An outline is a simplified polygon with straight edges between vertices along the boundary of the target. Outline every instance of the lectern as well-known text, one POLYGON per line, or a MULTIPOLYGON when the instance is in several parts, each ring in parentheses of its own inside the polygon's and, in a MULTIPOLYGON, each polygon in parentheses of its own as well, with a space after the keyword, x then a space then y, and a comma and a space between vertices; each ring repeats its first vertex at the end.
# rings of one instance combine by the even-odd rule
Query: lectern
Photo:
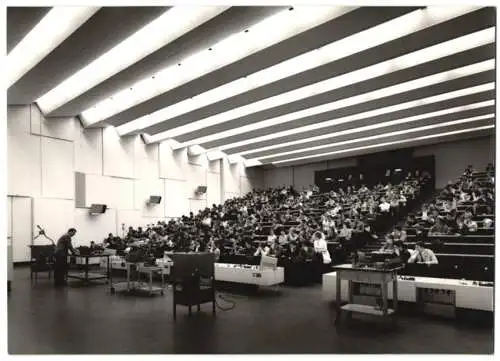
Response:
POLYGON ((215 316, 216 310, 215 298, 214 259, 214 255, 210 253, 175 253, 170 255, 173 261, 173 265, 171 274, 173 286, 173 309, 174 321, 176 318, 176 311, 177 305, 187 306, 191 316, 191 307, 196 305, 199 312, 201 303, 212 303, 212 312, 215 316))

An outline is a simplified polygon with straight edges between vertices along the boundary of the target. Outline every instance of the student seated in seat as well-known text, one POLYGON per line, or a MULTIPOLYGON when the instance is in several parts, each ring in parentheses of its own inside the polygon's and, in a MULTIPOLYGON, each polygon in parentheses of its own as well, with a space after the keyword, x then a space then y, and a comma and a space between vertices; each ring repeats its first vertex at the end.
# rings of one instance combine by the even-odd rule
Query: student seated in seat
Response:
POLYGON ((431 227, 428 234, 431 235, 445 235, 449 233, 449 229, 443 221, 444 220, 440 217, 438 217, 435 225, 431 227))
POLYGON ((437 258, 433 251, 431 249, 425 248, 425 246, 423 242, 417 242, 415 249, 415 251, 416 251, 408 261, 408 263, 414 263, 430 265, 439 263, 437 258))

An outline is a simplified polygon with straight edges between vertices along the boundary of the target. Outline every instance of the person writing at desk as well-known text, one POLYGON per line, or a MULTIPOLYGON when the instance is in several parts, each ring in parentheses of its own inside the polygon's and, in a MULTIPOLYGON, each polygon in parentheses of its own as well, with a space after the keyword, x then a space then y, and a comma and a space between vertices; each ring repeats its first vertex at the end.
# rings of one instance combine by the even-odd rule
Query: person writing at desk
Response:
POLYGON ((408 263, 411 263, 426 264, 429 266, 433 264, 437 264, 439 263, 437 258, 432 250, 425 248, 425 246, 423 242, 417 242, 415 249, 415 251, 416 251, 408 261, 408 263))
POLYGON ((76 255, 77 251, 73 248, 72 243, 72 238, 77 232, 75 228, 70 228, 67 233, 60 237, 57 242, 55 255, 54 276, 54 283, 55 287, 61 287, 67 284, 66 278, 68 267, 68 251, 70 251, 72 255, 76 255))

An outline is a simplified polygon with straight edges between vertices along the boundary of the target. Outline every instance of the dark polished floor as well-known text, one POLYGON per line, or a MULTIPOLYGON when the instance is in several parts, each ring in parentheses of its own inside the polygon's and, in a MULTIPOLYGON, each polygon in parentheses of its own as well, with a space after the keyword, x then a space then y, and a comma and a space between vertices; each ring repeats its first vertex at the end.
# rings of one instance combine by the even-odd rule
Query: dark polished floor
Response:
MULTIPOLYGON (((410 316, 411 312, 406 312, 400 317, 398 330, 393 330, 379 318, 368 318, 356 316, 349 327, 336 328, 332 321, 334 313, 328 303, 322 300, 320 286, 301 288, 281 287, 277 290, 264 291, 256 295, 226 295, 236 302, 236 307, 229 311, 218 311, 216 318, 212 317, 210 304, 204 305, 201 313, 188 317, 186 308, 179 307, 177 321, 173 322, 171 293, 167 292, 165 296, 147 297, 135 297, 118 294, 110 295, 105 285, 82 288, 53 289, 51 283, 42 277, 34 288, 30 286, 29 274, 26 268, 15 269, 15 279, 8 301, 8 346, 10 354, 113 354, 118 353, 141 354, 196 353, 360 353, 450 353, 485 354, 493 352, 493 327, 419 316, 410 316)), ((220 306, 229 306, 224 300, 219 300, 220 306)))

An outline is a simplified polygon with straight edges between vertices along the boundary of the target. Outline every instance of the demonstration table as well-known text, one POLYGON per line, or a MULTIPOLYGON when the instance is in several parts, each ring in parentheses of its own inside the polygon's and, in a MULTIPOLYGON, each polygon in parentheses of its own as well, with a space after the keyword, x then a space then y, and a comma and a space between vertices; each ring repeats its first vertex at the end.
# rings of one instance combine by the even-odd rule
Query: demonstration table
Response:
POLYGON ((111 279, 111 270, 110 266, 109 255, 97 254, 91 254, 87 255, 78 255, 68 256, 68 262, 69 268, 67 278, 76 279, 82 281, 87 285, 92 281, 101 280, 106 280, 108 283, 111 279), (102 266, 101 268, 101 263, 104 258, 106 261, 106 266, 104 271, 102 266), (97 272, 90 267, 98 268, 97 272), (74 262, 71 262, 73 258, 74 262))
POLYGON ((380 269, 369 267, 358 267, 351 264, 345 264, 332 267, 336 273, 336 323, 340 322, 342 310, 347 311, 349 319, 353 312, 387 317, 388 316, 393 316, 397 313, 398 299, 398 291, 397 284, 398 280, 397 273, 403 267, 394 267, 387 269, 380 269), (353 303, 353 282, 359 283, 372 284, 381 284, 381 293, 382 303, 381 307, 375 307, 367 305, 357 304, 353 303), (341 295, 341 279, 348 280, 348 303, 344 305, 341 304, 342 300, 341 295), (393 293, 393 308, 388 307, 388 283, 392 283, 393 293))

